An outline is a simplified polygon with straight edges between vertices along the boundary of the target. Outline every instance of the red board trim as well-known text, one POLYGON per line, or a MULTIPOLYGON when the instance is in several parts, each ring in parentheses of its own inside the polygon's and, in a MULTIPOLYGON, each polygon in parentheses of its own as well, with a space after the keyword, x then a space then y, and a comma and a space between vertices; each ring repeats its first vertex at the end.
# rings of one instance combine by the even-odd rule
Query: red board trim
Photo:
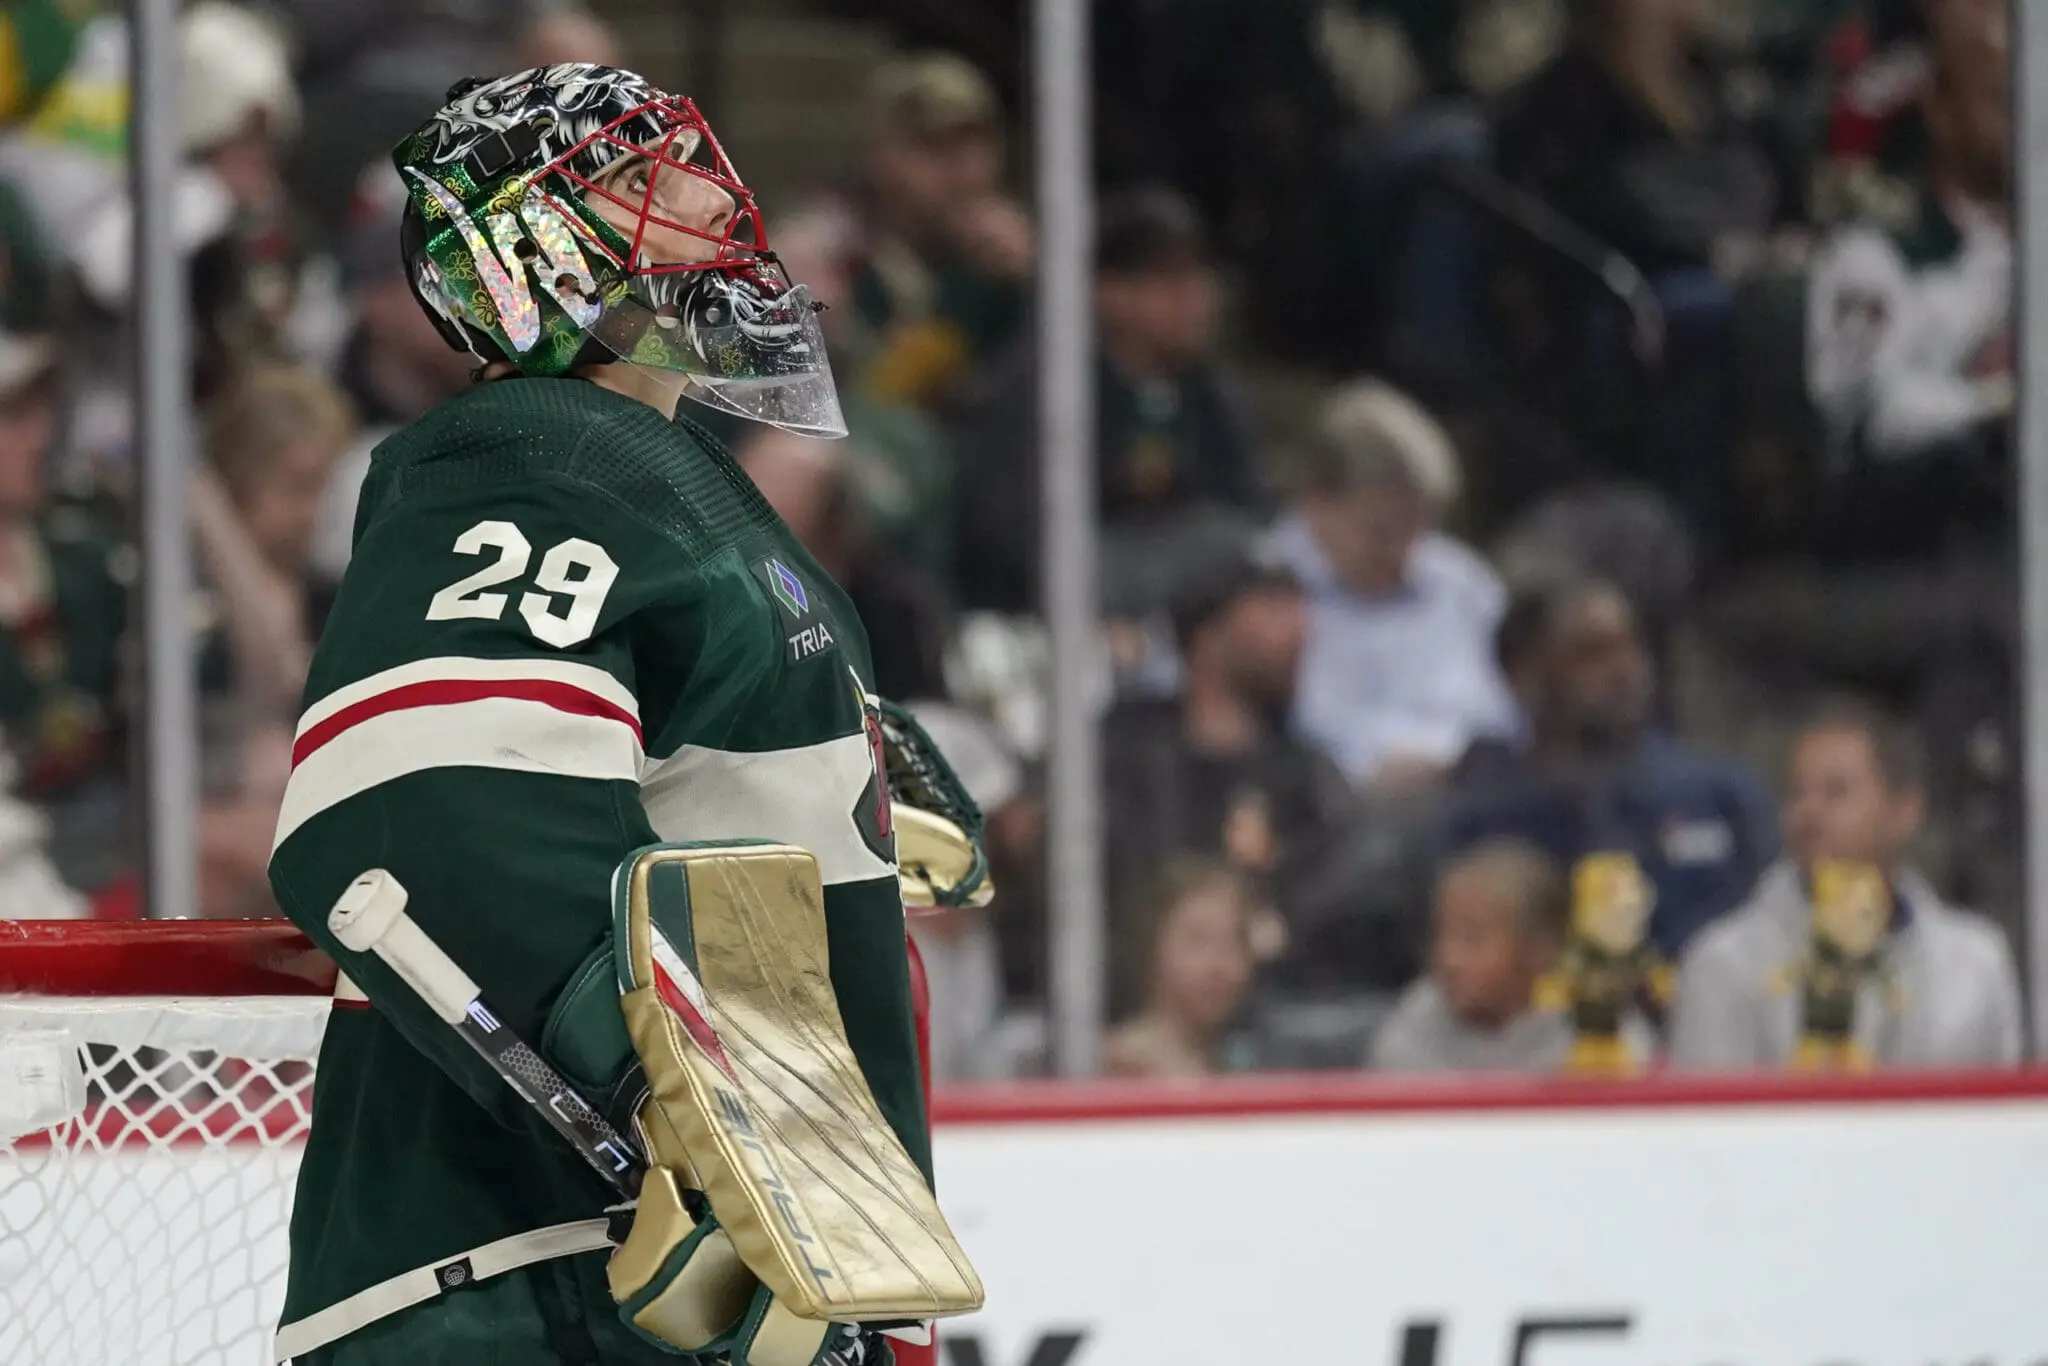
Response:
POLYGON ((2048 1101, 2048 1070, 1882 1074, 1825 1078, 1785 1075, 1652 1076, 1630 1080, 1486 1078, 1442 1081, 1354 1075, 1300 1074, 1214 1079, 1196 1083, 1037 1082, 940 1088, 933 1099, 934 1121, 946 1126, 1252 1119, 1329 1115, 1499 1113, 1565 1111, 2024 1101, 2048 1101))
POLYGON ((176 921, 109 923, 77 921, 0 921, 0 992, 53 996, 183 996, 316 995, 332 993, 337 972, 331 961, 288 921, 176 921))

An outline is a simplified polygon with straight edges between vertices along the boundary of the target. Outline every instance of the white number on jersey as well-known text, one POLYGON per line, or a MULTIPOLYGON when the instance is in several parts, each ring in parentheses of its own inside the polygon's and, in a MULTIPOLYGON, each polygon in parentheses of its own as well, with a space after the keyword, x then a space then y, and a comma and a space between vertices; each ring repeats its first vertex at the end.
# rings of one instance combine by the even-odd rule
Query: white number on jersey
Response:
POLYGON ((454 553, 472 557, 494 547, 500 552, 496 562, 438 591, 427 608, 427 620, 476 619, 499 620, 507 604, 506 594, 481 593, 477 590, 514 580, 524 574, 531 554, 530 543, 514 524, 505 521, 483 520, 459 536, 453 547, 454 553))
POLYGON ((618 574, 618 566, 601 546, 578 537, 560 542, 547 552, 534 579, 539 592, 529 592, 522 597, 519 610, 534 635, 544 642, 562 649, 589 638, 601 611, 604 600, 618 574), (571 601, 566 615, 555 615, 553 595, 567 595, 571 601), (581 574, 573 578, 570 571, 579 569, 581 574))
MULTIPOLYGON (((581 538, 570 538, 549 549, 532 581, 536 589, 520 596, 519 613, 537 639, 558 648, 568 648, 589 638, 602 611, 603 603, 619 572, 617 564, 601 546, 581 538), (558 596, 569 599, 565 612, 556 612, 558 596)), ((486 519, 458 536, 452 550, 461 555, 478 555, 493 547, 499 552, 496 561, 436 592, 427 609, 427 620, 502 619, 509 595, 479 591, 524 577, 531 557, 531 543, 513 523, 486 519)))

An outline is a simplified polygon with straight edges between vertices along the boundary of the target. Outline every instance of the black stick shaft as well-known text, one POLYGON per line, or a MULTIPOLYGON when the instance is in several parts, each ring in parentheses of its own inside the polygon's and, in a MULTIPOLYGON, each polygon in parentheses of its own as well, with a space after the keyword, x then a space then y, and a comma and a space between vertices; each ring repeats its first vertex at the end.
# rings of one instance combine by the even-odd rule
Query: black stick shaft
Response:
POLYGON ((475 983, 406 912, 409 896, 400 882, 385 869, 371 869, 351 881, 328 914, 328 928, 346 949, 379 957, 433 1014, 452 1029, 616 1190, 629 1199, 637 1198, 646 1163, 633 1143, 623 1136, 491 1009, 475 983))
POLYGON ((594 1110, 578 1091, 498 1018, 481 996, 469 1003, 464 1020, 451 1027, 559 1134, 566 1139, 596 1172, 625 1197, 635 1199, 646 1166, 635 1145, 594 1110))

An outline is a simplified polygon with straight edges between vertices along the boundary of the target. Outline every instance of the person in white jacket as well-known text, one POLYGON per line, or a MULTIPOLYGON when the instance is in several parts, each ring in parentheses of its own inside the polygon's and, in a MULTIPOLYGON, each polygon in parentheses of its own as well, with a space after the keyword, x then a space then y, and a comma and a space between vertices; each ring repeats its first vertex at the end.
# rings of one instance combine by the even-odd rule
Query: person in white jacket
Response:
POLYGON ((2007 77, 2009 29, 2002 5, 1936 5, 1929 68, 1917 106, 1895 116, 1869 164, 1851 167, 1853 214, 1822 243, 1809 273, 1807 337, 1809 391, 1839 448, 1881 462, 1909 461, 2010 417, 2015 401, 2012 336, 2011 103, 2007 77))
POLYGON ((1839 703, 1807 727, 1794 748, 1782 821, 1789 858, 1768 869, 1746 905, 1702 931, 1683 959, 1670 1026, 1669 1061, 1676 1068, 1727 1070, 1783 1068, 1803 1058, 1815 1034, 1813 965, 1829 953, 1815 927, 1815 870, 1829 866, 1872 868, 1882 873, 1889 903, 1849 961, 1864 963, 1844 1013, 1843 1056, 1876 1067, 1976 1067, 2016 1065, 2023 1055, 2022 1006, 2014 958, 2001 930, 1982 916, 1948 905, 1905 858, 1925 816, 1920 757, 1914 738, 1877 712, 1839 703))

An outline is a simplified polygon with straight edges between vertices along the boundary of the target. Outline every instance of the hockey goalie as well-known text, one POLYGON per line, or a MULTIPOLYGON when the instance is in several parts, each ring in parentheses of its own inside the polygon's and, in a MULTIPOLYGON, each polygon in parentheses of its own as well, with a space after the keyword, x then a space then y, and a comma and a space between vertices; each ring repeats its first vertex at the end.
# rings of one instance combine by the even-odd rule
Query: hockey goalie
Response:
POLYGON ((280 905, 342 965, 292 1217, 289 1292, 275 1354, 309 1366, 637 1366, 689 1356, 741 1366, 873 1366, 939 1318, 977 1308, 982 1289, 934 1203, 904 942, 903 899, 971 896, 981 868, 972 818, 944 808, 951 775, 900 714, 872 697, 866 641, 853 609, 680 399, 821 438, 844 434, 813 301, 775 262, 757 206, 694 105, 622 70, 570 63, 464 84, 393 156, 410 196, 400 247, 419 302, 449 343, 477 357, 477 383, 378 447, 361 493, 352 561, 312 668, 270 870, 280 905), (492 1013, 638 1149, 646 1171, 625 1201, 379 957, 346 949, 328 929, 329 908, 370 867, 404 884, 410 918, 487 995, 492 1013))

